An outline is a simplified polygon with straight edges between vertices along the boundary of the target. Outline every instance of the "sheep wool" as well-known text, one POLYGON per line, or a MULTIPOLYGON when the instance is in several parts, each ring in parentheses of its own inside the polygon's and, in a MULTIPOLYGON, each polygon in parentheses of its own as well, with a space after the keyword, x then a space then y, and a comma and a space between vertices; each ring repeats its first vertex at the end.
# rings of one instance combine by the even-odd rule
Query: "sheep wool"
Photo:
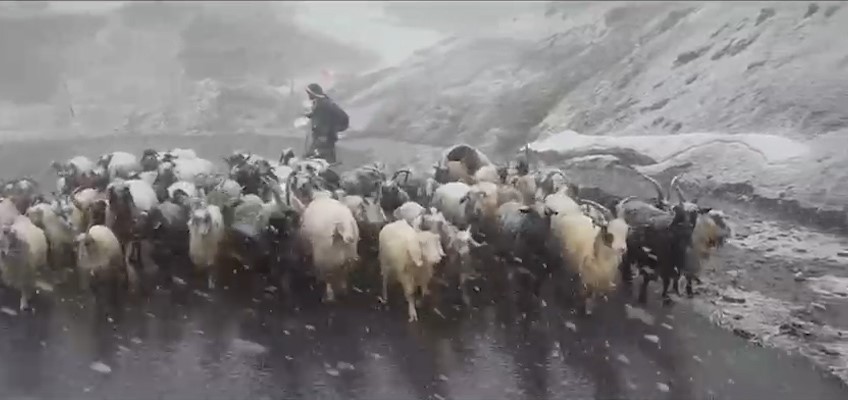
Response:
POLYGON ((393 278, 401 284, 408 307, 409 322, 418 320, 414 296, 416 289, 420 288, 422 295, 426 296, 430 293, 428 287, 433 275, 433 266, 440 261, 444 255, 438 235, 434 233, 417 231, 404 220, 399 220, 384 226, 379 235, 379 257, 383 282, 383 302, 387 301, 389 279, 393 278))
POLYGON ((35 291, 35 281, 38 276, 47 265, 47 241, 44 232, 36 226, 25 216, 17 216, 12 224, 4 229, 0 236, 0 276, 5 284, 21 291, 20 309, 25 310, 29 308, 29 301, 35 291))
POLYGON ((357 249, 360 236, 358 226, 350 210, 343 203, 328 197, 319 197, 309 203, 303 213, 301 227, 303 235, 310 242, 313 264, 318 276, 326 285, 326 301, 334 301, 336 288, 347 290, 347 274, 358 259, 357 249))

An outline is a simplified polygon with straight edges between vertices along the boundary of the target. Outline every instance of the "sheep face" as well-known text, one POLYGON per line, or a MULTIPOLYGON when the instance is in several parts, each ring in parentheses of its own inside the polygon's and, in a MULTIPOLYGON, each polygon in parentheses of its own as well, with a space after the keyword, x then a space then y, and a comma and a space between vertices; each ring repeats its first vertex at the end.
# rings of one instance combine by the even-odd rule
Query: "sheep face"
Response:
POLYGON ((605 226, 602 226, 600 233, 603 237, 604 243, 619 255, 624 255, 627 250, 627 246, 626 241, 629 230, 627 223, 620 219, 614 219, 605 226))
POLYGON ((189 220, 189 225, 192 230, 194 230, 202 235, 208 235, 212 228, 212 217, 207 209, 204 208, 193 211, 189 220))

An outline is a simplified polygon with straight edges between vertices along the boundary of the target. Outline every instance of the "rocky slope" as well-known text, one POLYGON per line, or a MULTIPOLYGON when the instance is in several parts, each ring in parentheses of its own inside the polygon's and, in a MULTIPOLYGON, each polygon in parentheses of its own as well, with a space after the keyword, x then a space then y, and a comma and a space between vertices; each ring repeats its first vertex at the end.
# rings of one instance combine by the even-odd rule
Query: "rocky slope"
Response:
MULTIPOLYGON (((350 110, 361 135, 387 136, 434 145, 462 141, 478 144, 493 153, 508 154, 524 144, 571 130, 583 135, 636 138, 663 135, 650 142, 652 148, 662 149, 667 137, 681 137, 673 151, 634 150, 633 140, 623 140, 648 173, 663 175, 668 171, 685 172, 688 186, 709 187, 758 202, 794 213, 810 208, 818 222, 845 227, 848 195, 848 159, 845 152, 848 112, 844 107, 848 98, 848 50, 836 40, 848 19, 843 3, 698 3, 686 2, 582 3, 564 2, 551 5, 546 13, 527 14, 491 27, 485 34, 455 38, 418 54, 397 68, 371 74, 338 93, 350 110), (796 149, 795 156, 775 159, 762 155, 765 147, 775 147, 780 143, 796 149), (763 134, 755 147, 735 134, 763 134), (682 139, 693 134, 709 134, 710 141, 700 137, 682 139)), ((596 153, 622 153, 616 140, 580 141, 580 149, 569 139, 543 149, 565 158, 596 153)))

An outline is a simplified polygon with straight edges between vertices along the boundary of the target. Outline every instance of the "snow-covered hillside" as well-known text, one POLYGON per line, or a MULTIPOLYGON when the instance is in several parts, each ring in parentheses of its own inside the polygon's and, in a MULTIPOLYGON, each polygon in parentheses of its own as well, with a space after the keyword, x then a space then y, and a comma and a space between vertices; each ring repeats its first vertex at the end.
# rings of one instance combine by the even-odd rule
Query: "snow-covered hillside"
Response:
POLYGON ((526 143, 572 131, 599 139, 562 135, 557 150, 574 155, 587 154, 572 151, 588 145, 628 147, 656 163, 639 167, 658 175, 671 168, 703 186, 734 188, 740 195, 778 199, 802 208, 822 209, 844 226, 848 193, 848 157, 843 149, 848 145, 848 74, 848 48, 841 41, 848 18, 844 3, 688 2, 577 3, 566 2, 551 4, 547 13, 521 16, 475 37, 454 38, 417 54, 400 67, 363 77, 363 86, 345 93, 344 99, 365 135, 389 136, 433 145, 459 141, 475 143, 493 153, 510 154, 526 143), (791 148, 792 158, 774 160, 766 148, 791 148), (644 136, 660 136, 648 141, 644 136))

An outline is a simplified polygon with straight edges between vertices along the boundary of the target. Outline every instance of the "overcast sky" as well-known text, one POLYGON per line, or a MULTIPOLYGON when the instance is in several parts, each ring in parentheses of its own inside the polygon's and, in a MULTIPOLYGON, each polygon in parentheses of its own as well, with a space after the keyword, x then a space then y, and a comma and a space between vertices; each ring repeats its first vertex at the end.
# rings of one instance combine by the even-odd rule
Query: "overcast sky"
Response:
MULTIPOLYGON (((426 30, 400 27, 389 22, 382 11, 382 2, 372 1, 303 1, 298 3, 299 8, 297 22, 308 28, 318 30, 343 42, 365 46, 377 52, 384 60, 384 64, 394 64, 403 60, 416 50, 434 43, 441 38, 440 34, 426 30)), ((51 8, 69 12, 105 12, 121 6, 124 1, 51 1, 51 8)))

